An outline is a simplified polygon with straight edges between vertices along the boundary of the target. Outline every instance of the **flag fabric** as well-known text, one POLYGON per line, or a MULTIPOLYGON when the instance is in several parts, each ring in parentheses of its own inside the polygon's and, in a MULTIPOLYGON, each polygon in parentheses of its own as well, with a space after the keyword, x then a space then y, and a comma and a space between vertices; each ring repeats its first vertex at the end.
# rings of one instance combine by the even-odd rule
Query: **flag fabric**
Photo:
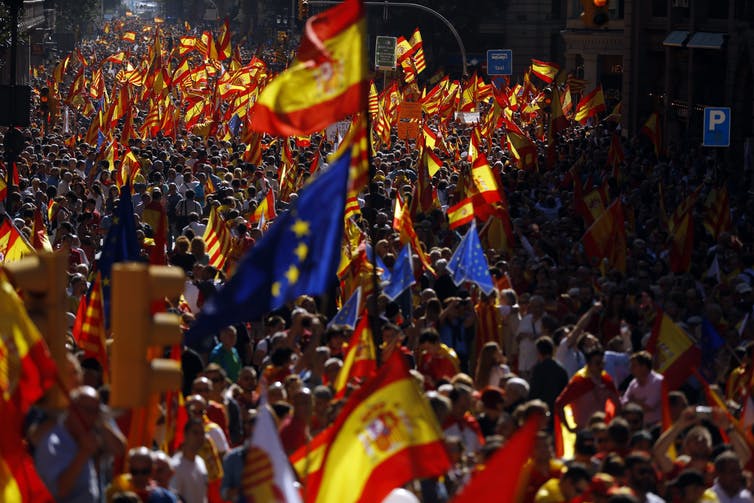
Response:
POLYGON ((241 259, 233 276, 220 291, 206 302, 195 323, 186 334, 187 342, 194 343, 225 326, 240 322, 253 320, 275 309, 303 294, 317 295, 323 292, 334 282, 340 257, 340 246, 343 230, 343 216, 351 152, 347 152, 330 166, 328 170, 317 177, 303 189, 289 211, 279 217, 259 242, 241 259))
POLYGON ((450 467, 439 425, 425 397, 410 375, 400 352, 393 352, 374 378, 353 393, 332 426, 316 437, 306 449, 311 454, 302 461, 301 453, 294 453, 292 460, 296 466, 308 468, 308 473, 303 474, 304 500, 308 502, 332 502, 381 501, 394 489, 402 486, 410 480, 438 476, 445 473, 450 467))
POLYGON ((686 211, 680 221, 676 222, 670 233, 671 243, 669 258, 669 265, 671 270, 675 273, 682 273, 686 272, 690 269, 694 240, 694 223, 692 217, 693 211, 686 211))
POLYGON ((72 335, 77 344, 83 351, 85 357, 91 357, 97 360, 103 368, 103 377, 109 374, 108 356, 106 349, 104 310, 102 295, 101 275, 95 272, 95 278, 86 294, 81 297, 72 331, 72 335))
POLYGON ((55 381, 57 369, 37 328, 30 319, 22 302, 4 274, 0 272, 0 354, 0 414, 4 420, 0 432, 0 500, 26 503, 49 502, 54 501, 34 468, 34 464, 26 449, 23 439, 23 421, 29 409, 55 381))
POLYGON ((206 244, 206 251, 209 256, 209 265, 221 270, 226 266, 227 259, 230 254, 232 246, 232 235, 224 220, 219 213, 218 208, 213 206, 210 211, 210 213, 203 237, 206 244))
POLYGON ((705 202, 706 214, 704 220, 704 227, 716 241, 720 234, 730 230, 732 223, 728 191, 726 185, 711 189, 705 202))
POLYGON ((687 333, 675 323, 663 312, 657 312, 651 335, 646 346, 647 350, 655 356, 655 367, 658 372, 662 373, 669 390, 679 389, 691 374, 691 369, 699 367, 701 359, 701 352, 687 333))
POLYGON ((252 128, 280 136, 307 135, 322 129, 348 115, 366 110, 369 84, 367 77, 367 59, 365 47, 366 29, 362 0, 347 0, 342 3, 308 19, 297 55, 286 71, 281 74, 266 86, 259 96, 252 110, 253 117, 252 128))
POLYGON ((447 269, 452 275, 453 282, 458 286, 465 281, 476 284, 487 296, 494 290, 494 284, 489 271, 489 266, 480 241, 476 228, 476 224, 474 222, 458 246, 447 265, 447 269))
POLYGON ((26 256, 37 254, 31 245, 16 227, 6 214, 0 226, 0 265, 4 262, 12 262, 17 261, 26 256))
POLYGON ((625 221, 621 202, 618 198, 613 204, 597 218, 587 230, 582 238, 582 242, 586 253, 592 260, 599 261, 606 259, 610 266, 622 272, 626 271, 626 238, 625 221))
POLYGON ((390 283, 384 287, 383 292, 392 302, 407 289, 416 283, 413 268, 413 257, 410 243, 407 243, 403 248, 397 257, 394 265, 390 274, 390 283))
POLYGON ((532 59, 531 72, 545 82, 552 83, 560 69, 559 65, 554 63, 541 61, 536 59, 532 59))
POLYGON ((467 198, 447 209, 447 216, 449 223, 449 229, 452 230, 469 223, 474 220, 474 206, 471 198, 467 198))
POLYGON ((454 503, 477 503, 485 501, 498 501, 501 495, 505 495, 505 501, 509 503, 520 503, 530 475, 531 467, 528 463, 531 454, 534 450, 535 442, 541 419, 536 414, 527 420, 523 427, 516 431, 494 455, 484 465, 483 469, 472 476, 468 483, 453 500, 454 503))
POLYGON ((336 314, 330 321, 327 326, 329 327, 335 325, 345 326, 351 329, 355 329, 361 304, 361 287, 357 287, 348 299, 342 306, 340 310, 336 314))
POLYGON ((0 176, 0 202, 2 202, 6 199, 7 195, 7 183, 3 176, 0 176))
POLYGON ((662 140, 659 120, 659 116, 657 112, 653 112, 641 128, 640 132, 648 137, 652 144, 653 144, 655 155, 659 157, 662 146, 662 140))
POLYGON ((353 381, 360 382, 373 377, 377 370, 376 353, 373 337, 369 322, 369 317, 363 312, 362 317, 353 332, 346 351, 342 366, 333 384, 336 399, 344 398, 349 383, 353 381))
POLYGON ((616 133, 612 133, 611 142, 607 156, 607 164, 614 168, 614 175, 617 180, 618 176, 616 176, 617 170, 620 165, 625 159, 625 154, 621 143, 620 136, 616 133))
POLYGON ((252 224, 259 222, 262 216, 267 223, 273 220, 277 217, 275 209, 275 202, 274 191, 269 189, 264 199, 260 202, 250 220, 252 224))
POLYGON ((35 250, 40 251, 53 252, 52 247, 48 236, 47 229, 45 225, 40 207, 35 208, 32 232, 32 245, 35 250))
POLYGON ((130 185, 128 183, 121 188, 119 202, 113 216, 112 223, 103 244, 103 248, 97 264, 97 269, 101 275, 105 325, 106 331, 109 327, 110 319, 110 299, 112 266, 116 263, 141 260, 137 235, 130 185))
POLYGON ((412 56, 411 55, 417 73, 422 73, 426 68, 426 62, 423 49, 423 40, 419 29, 417 26, 408 42, 411 46, 412 56))
POLYGON ((584 96, 577 105, 574 119, 582 124, 586 123, 588 119, 594 116, 598 113, 606 111, 606 106, 602 86, 598 85, 594 90, 584 96))
POLYGON ((701 355, 701 361, 700 372, 708 381, 713 381, 717 380, 716 361, 720 350, 725 346, 725 342, 720 335, 712 323, 705 317, 703 317, 700 332, 699 344, 701 355))
POLYGON ((399 194, 396 198, 393 223, 393 229, 399 232, 401 244, 410 242, 413 249, 418 255, 423 267, 434 275, 436 275, 427 255, 424 251, 414 228, 410 213, 405 207, 399 194))
POLYGON ((269 407, 264 403, 258 407, 258 413, 251 442, 245 456, 241 490, 244 501, 264 501, 286 503, 297 503, 302 500, 295 484, 296 479, 283 449, 276 424, 269 407))

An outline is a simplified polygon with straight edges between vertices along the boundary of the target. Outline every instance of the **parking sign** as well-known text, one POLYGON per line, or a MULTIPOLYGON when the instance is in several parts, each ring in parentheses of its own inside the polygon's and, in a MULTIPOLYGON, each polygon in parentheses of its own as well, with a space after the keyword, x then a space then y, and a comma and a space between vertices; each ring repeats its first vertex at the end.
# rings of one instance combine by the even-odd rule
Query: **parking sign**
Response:
POLYGON ((487 50, 487 75, 512 75, 512 50, 506 49, 500 49, 496 50, 487 50))
POLYGON ((708 147, 728 147, 730 144, 731 120, 731 109, 728 107, 704 107, 704 113, 703 136, 703 146, 708 147))

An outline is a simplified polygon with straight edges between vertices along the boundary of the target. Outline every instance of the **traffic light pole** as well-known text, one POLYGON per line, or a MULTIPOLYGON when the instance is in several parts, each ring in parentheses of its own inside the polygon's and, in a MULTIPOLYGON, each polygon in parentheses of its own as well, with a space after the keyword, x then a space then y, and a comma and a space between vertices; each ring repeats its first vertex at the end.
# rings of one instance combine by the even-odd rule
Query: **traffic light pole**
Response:
MULTIPOLYGON (((459 34, 450 21, 438 12, 424 5, 413 3, 392 3, 387 0, 381 2, 377 1, 365 1, 363 5, 370 6, 383 7, 386 12, 389 7, 408 8, 418 9, 431 14, 443 22, 450 30, 457 42, 461 55, 463 70, 463 75, 467 75, 467 64, 465 47, 459 34)), ((309 0, 307 5, 319 5, 323 6, 340 4, 340 1, 324 0, 309 0)))

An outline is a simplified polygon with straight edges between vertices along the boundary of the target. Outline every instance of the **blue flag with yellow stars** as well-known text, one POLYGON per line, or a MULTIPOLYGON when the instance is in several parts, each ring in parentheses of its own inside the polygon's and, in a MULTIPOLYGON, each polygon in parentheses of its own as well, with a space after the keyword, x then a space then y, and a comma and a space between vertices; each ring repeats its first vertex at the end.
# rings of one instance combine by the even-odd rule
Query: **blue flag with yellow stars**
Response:
POLYGON ((390 283, 384 289, 383 293, 387 296, 389 300, 393 301, 408 288, 416 283, 413 268, 413 260, 410 245, 407 243, 403 248, 396 259, 395 263, 390 275, 390 283))
POLYGON ((205 303, 195 322, 186 335, 186 344, 192 347, 203 347, 207 337, 226 326, 257 319, 267 312, 275 310, 303 294, 317 295, 326 291, 336 279, 343 229, 343 218, 351 151, 346 151, 327 171, 316 178, 303 189, 289 211, 277 218, 265 235, 241 260, 234 274, 221 290, 205 303))
POLYGON ((110 323, 110 299, 112 267, 114 263, 133 261, 141 261, 139 244, 136 232, 136 225, 130 185, 126 184, 121 188, 119 202, 117 207, 113 214, 111 224, 103 244, 103 248, 97 263, 96 269, 100 272, 102 280, 102 290, 105 320, 105 327, 108 328, 110 323))
POLYGON ((487 295, 493 291, 494 285, 489 270, 489 266, 478 236, 475 223, 473 223, 457 248, 447 266, 447 269, 452 275, 453 282, 458 286, 465 281, 467 281, 475 284, 487 295))

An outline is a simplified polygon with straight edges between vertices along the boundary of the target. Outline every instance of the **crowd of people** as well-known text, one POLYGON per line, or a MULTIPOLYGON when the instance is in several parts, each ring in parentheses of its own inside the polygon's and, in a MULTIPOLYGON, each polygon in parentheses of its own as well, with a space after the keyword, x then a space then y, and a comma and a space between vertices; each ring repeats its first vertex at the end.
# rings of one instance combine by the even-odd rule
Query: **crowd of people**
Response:
MULTIPOLYGON (((754 323, 749 322, 754 302, 754 199, 751 167, 730 166, 701 149, 673 144, 659 156, 642 135, 620 135, 624 157, 616 171, 606 166, 613 135, 622 133, 615 123, 594 120, 588 125, 571 124, 559 137, 556 159, 549 163, 545 141, 538 138, 539 170, 520 170, 500 129, 481 144, 506 200, 514 240, 501 248, 487 244, 485 251, 496 288, 489 296, 470 283, 456 285, 446 267, 465 229, 449 229, 446 210, 464 198, 471 166, 464 152, 437 151, 444 164, 431 180, 437 194, 433 211, 415 215, 414 225, 435 274, 416 263, 416 283, 394 301, 374 292, 369 317, 378 334, 380 359, 400 350, 437 416, 453 468, 443 477, 407 487, 422 501, 449 501, 533 413, 544 417, 531 458, 524 499, 528 503, 576 501, 613 502, 750 502, 752 437, 745 409, 751 393, 754 323), (711 324, 725 343, 706 362, 705 374, 725 403, 710 403, 699 377, 663 394, 663 377, 647 347, 656 319, 664 314, 698 342, 702 324, 711 324), (575 208, 574 186, 606 186, 607 203, 619 197, 627 210, 627 264, 624 272, 587 258, 581 239, 587 226, 575 208), (671 271, 666 215, 698 189, 693 218, 694 245, 687 271, 671 271), (707 194, 723 185, 728 189, 731 224, 716 236, 703 227, 707 194)), ((108 409, 107 365, 69 339, 68 367, 59 369, 70 394, 70 405, 63 412, 38 404, 29 416, 24 434, 40 475, 56 501, 242 502, 251 477, 247 455, 262 392, 278 423, 283 448, 289 456, 332 423, 344 399, 359 383, 351 382, 345 397, 336 399, 334 386, 354 326, 330 325, 336 303, 304 296, 261 319, 226 327, 200 347, 182 347, 184 425, 179 433, 168 419, 175 404, 163 402, 152 444, 128 447, 129 412, 108 409)), ((264 138, 260 163, 244 162, 245 147, 236 136, 206 136, 179 128, 172 137, 160 134, 130 139, 129 146, 141 166, 133 185, 134 214, 143 260, 154 258, 153 247, 166 243, 168 264, 184 269, 188 279, 182 301, 167 303, 188 328, 206 300, 222 288, 235 263, 262 238, 269 223, 249 225, 249 217, 272 190, 280 215, 297 194, 282 194, 279 168, 285 140, 293 150, 300 181, 306 179, 317 148, 323 155, 336 149, 337 137, 315 135, 310 142, 264 138), (204 236, 211 208, 218 208, 234 237, 225 270, 212 267, 204 236)), ((23 131, 25 146, 15 162, 18 178, 3 203, 6 217, 31 240, 36 212, 41 212, 53 249, 69 253, 69 322, 72 329, 81 297, 86 295, 122 190, 115 181, 120 161, 111 166, 102 157, 102 146, 84 142, 90 116, 63 98, 75 75, 65 75, 62 81, 58 114, 23 131)), ((394 128, 390 144, 380 145, 373 157, 375 175, 358 198, 360 210, 354 219, 387 268, 392 267, 403 245, 390 223, 397 194, 410 195, 418 179, 419 154, 413 140, 398 139, 394 128)), ((94 63, 125 47, 116 30, 79 45, 82 58, 94 63)), ((444 131, 446 145, 469 146, 474 125, 427 116, 428 127, 444 131)), ((149 50, 148 42, 131 46, 134 55, 149 50)), ((54 64, 35 83, 45 87, 54 64)), ((109 90, 116 70, 103 72, 109 90)), ((243 62, 249 58, 249 48, 240 46, 243 62)), ((135 122, 146 120, 146 106, 135 122)), ((162 25, 165 34, 180 28, 162 25)))

